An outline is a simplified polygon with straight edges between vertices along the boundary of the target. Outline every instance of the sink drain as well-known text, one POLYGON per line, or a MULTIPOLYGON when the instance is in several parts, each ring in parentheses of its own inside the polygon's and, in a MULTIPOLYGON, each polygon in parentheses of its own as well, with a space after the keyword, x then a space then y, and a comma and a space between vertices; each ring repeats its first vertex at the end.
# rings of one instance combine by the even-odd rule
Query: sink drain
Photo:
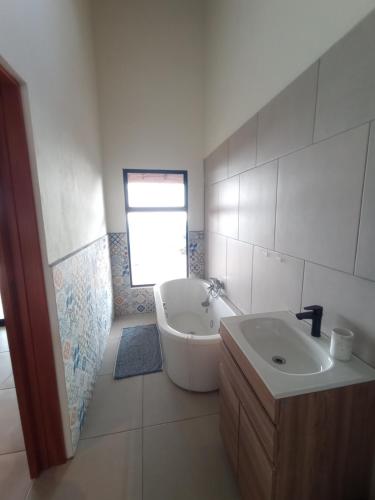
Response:
POLYGON ((286 364, 286 359, 284 357, 276 355, 272 357, 272 361, 276 364, 281 365, 286 364))

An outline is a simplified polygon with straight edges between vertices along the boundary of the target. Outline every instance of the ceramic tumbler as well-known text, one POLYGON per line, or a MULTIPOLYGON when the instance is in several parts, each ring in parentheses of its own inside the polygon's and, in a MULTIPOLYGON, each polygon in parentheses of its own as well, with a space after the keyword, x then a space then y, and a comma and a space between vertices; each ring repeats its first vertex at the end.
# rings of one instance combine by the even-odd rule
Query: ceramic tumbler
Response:
POLYGON ((332 357, 338 360, 342 361, 346 361, 350 360, 352 353, 354 334, 351 330, 344 328, 334 328, 332 331, 331 336, 330 353, 332 357))

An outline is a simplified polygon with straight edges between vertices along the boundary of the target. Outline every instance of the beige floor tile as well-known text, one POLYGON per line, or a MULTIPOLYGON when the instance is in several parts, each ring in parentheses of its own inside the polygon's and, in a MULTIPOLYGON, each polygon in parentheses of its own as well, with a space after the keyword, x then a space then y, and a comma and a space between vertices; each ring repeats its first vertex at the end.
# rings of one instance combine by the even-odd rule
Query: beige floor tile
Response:
POLYGON ((114 337, 109 337, 108 339, 106 348, 104 353, 100 370, 98 375, 112 375, 114 371, 114 367, 116 360, 117 353, 120 337, 116 336, 114 337))
POLYGON ((6 331, 4 327, 1 327, 0 330, 0 353, 3 352, 9 351, 9 349, 6 331))
POLYGON ((238 491, 220 439, 217 416, 210 416, 152 427, 144 428, 143 435, 143 500, 234 500, 239 499, 238 491))
POLYGON ((7 388, 3 385, 8 378, 12 375, 12 367, 9 352, 4 352, 0 353, 0 389, 7 388))
POLYGON ((171 382, 165 372, 144 375, 143 410, 143 425, 146 426, 190 418, 200 416, 218 413, 218 395, 217 391, 206 393, 191 392, 181 389, 171 382))
POLYGON ((20 451, 25 449, 17 401, 15 389, 5 389, 0 391, 0 454, 20 451))
POLYGON ((147 324, 151 324, 156 323, 156 317, 155 313, 145 313, 141 314, 134 314, 125 316, 118 318, 114 321, 111 329, 110 336, 121 336, 122 330, 123 328, 128 327, 147 324))
POLYGON ((30 488, 31 484, 26 456, 26 452, 20 452, 16 453, 13 453, 0 456, 0 498, 6 500, 24 500, 30 488))
POLYGON ((96 436, 134 429, 141 427, 142 421, 142 377, 134 377, 118 380, 114 380, 111 375, 104 375, 98 377, 95 387, 93 398, 89 406, 85 424, 81 436, 83 438, 96 436))
POLYGON ((1 385, 0 383, 0 390, 3 389, 8 389, 15 388, 15 384, 13 374, 11 374, 8 378, 3 381, 1 385))
POLYGON ((34 483, 27 500, 140 500, 142 493, 141 431, 131 431, 125 433, 84 440, 79 443, 76 456, 65 465, 51 469, 42 474, 34 483))

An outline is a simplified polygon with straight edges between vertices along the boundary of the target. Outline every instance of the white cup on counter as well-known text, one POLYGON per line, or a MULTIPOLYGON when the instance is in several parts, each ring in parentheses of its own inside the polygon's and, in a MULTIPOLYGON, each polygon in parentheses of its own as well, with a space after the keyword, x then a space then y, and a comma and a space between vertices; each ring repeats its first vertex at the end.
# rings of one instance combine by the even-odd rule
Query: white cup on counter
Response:
POLYGON ((334 328, 331 333, 330 355, 334 358, 341 361, 348 361, 351 359, 353 346, 354 334, 351 330, 344 328, 334 328))

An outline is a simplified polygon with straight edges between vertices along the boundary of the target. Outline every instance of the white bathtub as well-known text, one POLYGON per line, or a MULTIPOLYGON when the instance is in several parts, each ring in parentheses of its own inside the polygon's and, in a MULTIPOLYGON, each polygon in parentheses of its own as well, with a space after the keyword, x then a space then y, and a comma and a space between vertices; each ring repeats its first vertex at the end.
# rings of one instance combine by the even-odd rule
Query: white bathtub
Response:
POLYGON ((218 367, 220 339, 218 332, 221 318, 236 315, 239 311, 224 298, 210 299, 209 307, 204 307, 200 304, 207 298, 207 281, 196 279, 179 279, 165 282, 154 287, 157 321, 161 337, 165 370, 172 381, 177 385, 188 390, 203 392, 214 390, 218 388, 218 367))

